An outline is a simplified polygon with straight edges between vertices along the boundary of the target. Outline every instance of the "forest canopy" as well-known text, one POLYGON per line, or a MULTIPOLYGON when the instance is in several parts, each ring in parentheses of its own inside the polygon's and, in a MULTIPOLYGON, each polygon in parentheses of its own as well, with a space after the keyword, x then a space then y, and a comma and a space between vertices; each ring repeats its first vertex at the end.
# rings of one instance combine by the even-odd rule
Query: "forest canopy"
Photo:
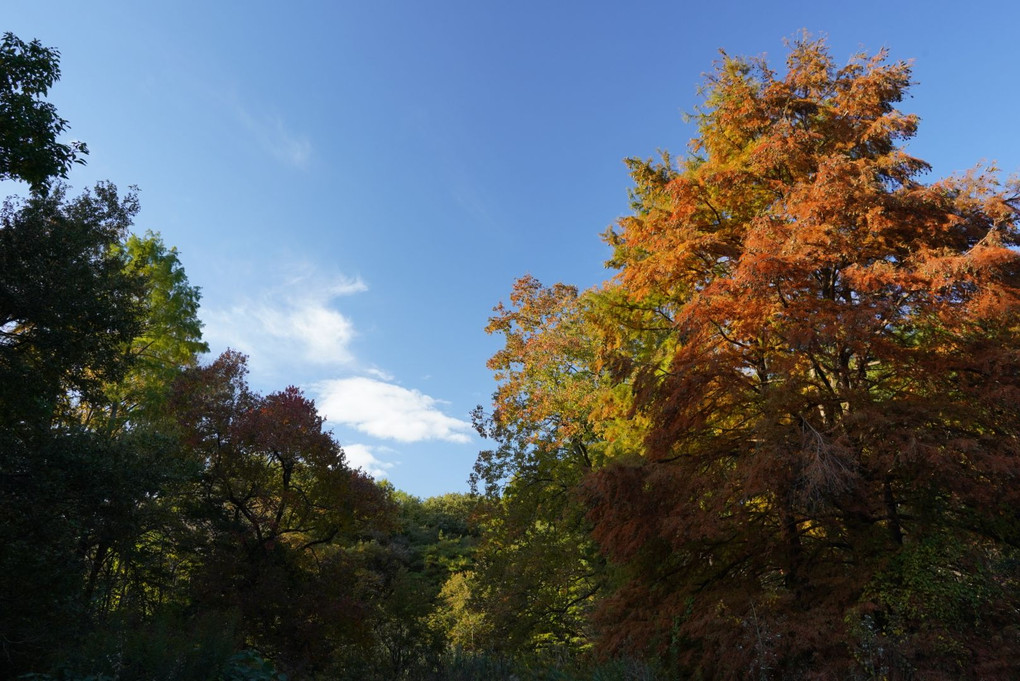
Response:
POLYGON ((472 493, 417 499, 354 468, 312 400, 294 385, 263 395, 247 383, 248 357, 232 349, 210 358, 199 317, 200 290, 189 282, 177 251, 154 232, 134 233, 139 194, 104 181, 74 197, 62 181, 87 149, 58 140, 68 127, 44 97, 59 75, 58 51, 6 34, 0 48, 0 178, 25 181, 29 196, 5 200, 0 220, 0 680, 252 679, 1010 679, 1020 650, 1020 316, 1020 184, 989 166, 926 183, 929 165, 906 151, 920 118, 899 110, 912 85, 910 64, 863 53, 838 66, 824 42, 805 35, 791 42, 783 70, 758 59, 723 55, 705 81, 693 139, 684 155, 631 160, 631 211, 606 232, 612 278, 588 290, 521 277, 486 327, 503 342, 489 362, 498 384, 490 409, 477 408, 474 425, 490 442, 471 473, 472 493))

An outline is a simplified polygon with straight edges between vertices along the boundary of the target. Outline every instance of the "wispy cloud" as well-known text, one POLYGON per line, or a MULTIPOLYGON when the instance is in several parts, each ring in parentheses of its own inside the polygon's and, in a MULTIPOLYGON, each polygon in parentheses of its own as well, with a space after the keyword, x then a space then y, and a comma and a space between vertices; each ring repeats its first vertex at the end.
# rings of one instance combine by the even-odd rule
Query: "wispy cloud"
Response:
POLYGON ((350 426, 363 433, 379 438, 407 442, 438 440, 465 444, 470 441, 471 423, 448 416, 440 410, 440 401, 423 393, 388 382, 366 377, 352 377, 319 382, 314 388, 319 397, 316 401, 320 411, 329 421, 350 426))
POLYGON ((355 361, 349 346, 356 333, 350 319, 335 308, 333 302, 336 298, 367 290, 367 286, 360 279, 341 276, 327 278, 307 268, 283 277, 283 283, 266 289, 257 296, 240 298, 227 308, 204 309, 205 337, 214 348, 232 347, 249 354, 254 362, 275 370, 278 366, 300 364, 322 367, 349 366, 355 361))
POLYGON ((359 468, 375 478, 386 478, 388 470, 394 467, 394 463, 381 460, 378 456, 395 453, 395 451, 386 447, 356 443, 343 446, 348 465, 352 468, 359 468))
POLYGON ((306 136, 291 131, 279 116, 268 113, 254 113, 237 102, 235 108, 238 119, 242 125, 251 135, 260 148, 283 163, 301 169, 306 169, 312 156, 312 144, 306 136))
POLYGON ((381 369, 375 368, 367 368, 364 372, 372 376, 382 381, 389 382, 395 381, 395 377, 391 374, 381 369))

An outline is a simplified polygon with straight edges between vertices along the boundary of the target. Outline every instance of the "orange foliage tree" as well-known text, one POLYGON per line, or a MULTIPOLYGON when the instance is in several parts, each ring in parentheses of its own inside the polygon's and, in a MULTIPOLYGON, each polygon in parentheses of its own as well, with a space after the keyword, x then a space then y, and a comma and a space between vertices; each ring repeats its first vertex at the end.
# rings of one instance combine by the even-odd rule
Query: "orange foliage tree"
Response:
MULTIPOLYGON (((930 167, 903 149, 919 119, 896 108, 911 84, 909 64, 861 54, 838 68, 823 42, 804 37, 792 43, 784 74, 771 70, 763 60, 723 57, 706 83, 706 101, 696 117, 699 132, 684 160, 632 161, 634 213, 607 233, 618 275, 592 295, 614 311, 590 318, 589 334, 603 341, 594 364, 612 377, 603 404, 626 405, 641 437, 587 473, 582 486, 594 537, 618 572, 597 616, 605 651, 658 655, 699 678, 1007 677, 1020 646, 1017 587, 1020 418, 1018 187, 988 168, 926 184, 919 179, 930 167), (629 325, 635 317, 658 320, 659 327, 629 325)), ((496 406, 530 400, 533 394, 505 382, 496 406)), ((601 411, 614 428, 591 430, 611 439, 622 415, 601 411)))

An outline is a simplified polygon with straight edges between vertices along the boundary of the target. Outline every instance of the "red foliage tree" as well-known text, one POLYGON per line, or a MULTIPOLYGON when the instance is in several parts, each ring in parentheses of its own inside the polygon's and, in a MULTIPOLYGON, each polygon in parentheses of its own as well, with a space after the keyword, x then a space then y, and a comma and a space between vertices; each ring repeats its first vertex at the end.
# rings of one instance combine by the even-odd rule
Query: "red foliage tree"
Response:
POLYGON ((230 350, 209 365, 189 370, 177 384, 173 406, 188 455, 202 468, 197 515, 206 517, 205 557, 193 581, 194 603, 202 608, 232 611, 241 614, 241 634, 292 672, 306 674, 327 666, 338 645, 356 642, 368 634, 362 627, 368 605, 361 599, 356 565, 344 550, 371 531, 389 526, 394 510, 386 494, 365 473, 348 467, 342 450, 323 423, 312 402, 294 387, 264 397, 252 392, 246 384, 246 357, 230 350))

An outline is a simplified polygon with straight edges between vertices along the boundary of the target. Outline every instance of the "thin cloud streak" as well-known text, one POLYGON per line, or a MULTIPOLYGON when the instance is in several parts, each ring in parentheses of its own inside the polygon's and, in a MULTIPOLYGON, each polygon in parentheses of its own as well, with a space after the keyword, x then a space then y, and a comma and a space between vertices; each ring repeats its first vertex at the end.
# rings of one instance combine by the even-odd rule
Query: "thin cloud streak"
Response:
POLYGON ((238 103, 235 108, 238 119, 242 125, 252 136, 261 149, 284 164, 303 170, 307 169, 312 155, 312 146, 307 136, 291 132, 280 117, 271 115, 255 115, 238 103))

